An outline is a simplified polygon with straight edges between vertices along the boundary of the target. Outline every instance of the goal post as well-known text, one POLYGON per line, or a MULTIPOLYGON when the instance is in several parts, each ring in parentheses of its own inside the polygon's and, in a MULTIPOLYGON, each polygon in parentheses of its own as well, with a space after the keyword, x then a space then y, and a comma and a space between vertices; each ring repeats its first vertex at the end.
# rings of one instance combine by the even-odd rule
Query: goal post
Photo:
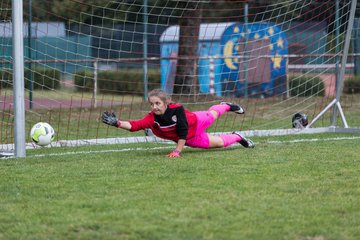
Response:
POLYGON ((336 124, 336 115, 337 111, 340 113, 341 119, 345 128, 349 127, 347 122, 346 119, 345 115, 341 106, 340 99, 342 94, 341 91, 343 88, 343 83, 346 65, 348 54, 353 27, 356 8, 357 2, 357 0, 352 0, 350 10, 350 14, 345 37, 344 47, 342 55, 341 67, 340 72, 340 73, 335 75, 339 77, 337 77, 336 80, 336 98, 318 114, 306 128, 310 128, 327 110, 331 107, 335 108, 333 109, 332 124, 336 124))
POLYGON ((241 104, 247 112, 243 115, 225 114, 208 129, 211 134, 239 131, 248 136, 266 136, 290 134, 327 132, 358 133, 360 124, 360 79, 358 75, 360 50, 360 30, 356 10, 359 1, 328 0, 324 1, 296 0, 286 1, 200 0, 178 1, 169 0, 85 1, 71 0, 65 1, 34 1, 24 2, 24 12, 20 11, 19 1, 4 0, 0 12, 0 152, 13 151, 16 156, 26 156, 25 149, 39 147, 32 143, 28 133, 36 122, 48 122, 57 133, 51 147, 77 146, 87 144, 110 144, 161 141, 151 136, 145 136, 143 131, 133 133, 112 128, 102 123, 100 118, 102 111, 111 110, 122 120, 140 119, 148 113, 147 92, 159 87, 171 95, 172 99, 193 111, 207 110, 211 105, 224 101, 241 104), (292 119, 295 113, 306 113, 310 124, 303 128, 293 128, 292 119), (341 119, 344 126, 338 126, 337 119, 341 119), (25 31, 25 24, 29 24, 29 32, 25 31), (28 23, 21 19, 33 19, 28 23))
POLYGON ((15 157, 26 157, 25 142, 25 114, 24 79, 24 73, 23 38, 23 6, 21 1, 12 0, 12 20, 13 32, 12 30, 13 38, 13 75, 14 109, 14 127, 15 157))

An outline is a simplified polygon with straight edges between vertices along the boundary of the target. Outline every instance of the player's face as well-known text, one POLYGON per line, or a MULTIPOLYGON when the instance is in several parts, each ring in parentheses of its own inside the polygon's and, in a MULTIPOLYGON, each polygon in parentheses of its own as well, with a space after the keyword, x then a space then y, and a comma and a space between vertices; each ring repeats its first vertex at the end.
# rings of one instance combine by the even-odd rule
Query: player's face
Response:
POLYGON ((167 106, 164 101, 162 101, 159 97, 153 96, 149 98, 149 102, 151 107, 151 111, 155 113, 154 114, 158 115, 162 115, 164 114, 167 107, 167 106))

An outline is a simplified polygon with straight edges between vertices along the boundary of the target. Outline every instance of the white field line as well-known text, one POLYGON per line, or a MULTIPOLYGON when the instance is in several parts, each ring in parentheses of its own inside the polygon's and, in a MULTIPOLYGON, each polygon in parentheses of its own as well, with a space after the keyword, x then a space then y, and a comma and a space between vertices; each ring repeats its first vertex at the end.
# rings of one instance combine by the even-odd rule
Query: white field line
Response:
MULTIPOLYGON (((74 151, 58 153, 46 154, 41 154, 31 155, 27 157, 39 157, 60 156, 69 155, 84 154, 105 153, 115 153, 119 152, 138 151, 144 151, 162 149, 170 149, 174 148, 175 144, 174 146, 163 146, 159 147, 143 148, 135 148, 113 149, 106 150, 86 151, 74 151)), ((349 140, 360 139, 360 137, 337 137, 335 138, 326 138, 320 139, 322 138, 304 139, 293 140, 281 141, 267 141, 264 143, 277 144, 300 143, 316 142, 325 141, 336 141, 349 140)), ((235 148, 235 145, 231 146, 235 148)))
POLYGON ((30 157, 40 157, 59 156, 70 155, 85 154, 104 153, 115 153, 120 152, 139 151, 155 150, 160 149, 167 149, 174 148, 174 146, 164 146, 160 147, 142 148, 133 148, 115 149, 104 150, 88 151, 74 151, 58 153, 44 154, 39 154, 27 156, 30 157))
POLYGON ((305 139, 301 139, 285 141, 267 141, 267 143, 274 144, 294 143, 299 143, 306 142, 306 143, 310 142, 327 141, 332 141, 349 140, 360 139, 360 137, 337 137, 335 138, 321 138, 305 139))

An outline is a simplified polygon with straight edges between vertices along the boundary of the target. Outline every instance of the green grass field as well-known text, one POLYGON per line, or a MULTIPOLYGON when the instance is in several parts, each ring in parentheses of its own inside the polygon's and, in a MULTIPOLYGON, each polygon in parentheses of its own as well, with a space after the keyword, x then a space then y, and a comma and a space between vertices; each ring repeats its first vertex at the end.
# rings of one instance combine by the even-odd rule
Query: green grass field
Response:
POLYGON ((174 147, 168 144, 142 144, 36 149, 27 151, 27 159, 0 159, 0 239, 188 239, 272 239, 319 240, 360 239, 360 135, 318 134, 253 138, 257 144, 256 149, 246 149, 239 146, 226 149, 204 150, 187 148, 180 159, 169 159, 164 156, 174 147))

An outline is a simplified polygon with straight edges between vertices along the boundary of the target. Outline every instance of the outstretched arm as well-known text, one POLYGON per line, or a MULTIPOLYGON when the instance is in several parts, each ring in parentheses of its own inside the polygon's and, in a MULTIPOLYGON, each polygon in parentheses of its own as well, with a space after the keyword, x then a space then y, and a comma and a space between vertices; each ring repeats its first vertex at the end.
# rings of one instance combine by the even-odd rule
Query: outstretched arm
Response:
POLYGON ((102 115, 102 119, 103 123, 108 124, 106 125, 114 126, 118 128, 127 129, 125 130, 130 130, 132 126, 131 125, 128 121, 122 121, 117 118, 115 113, 113 112, 110 113, 110 112, 105 111, 102 115))
POLYGON ((124 121, 118 120, 118 124, 117 127, 120 128, 124 129, 129 130, 133 127, 131 125, 128 121, 124 121))
POLYGON ((181 106, 177 108, 176 114, 177 120, 176 127, 176 131, 179 137, 176 147, 172 152, 167 155, 169 157, 180 157, 181 155, 181 153, 184 147, 186 142, 186 138, 188 134, 188 123, 186 117, 184 108, 181 106))
POLYGON ((181 155, 182 149, 184 148, 186 141, 187 140, 181 139, 179 140, 178 140, 176 148, 166 156, 171 158, 175 157, 180 157, 181 155))
POLYGON ((183 149, 185 145, 186 141, 185 139, 179 139, 177 143, 177 145, 175 149, 176 150, 181 152, 183 149))
POLYGON ((131 131, 138 131, 147 128, 151 128, 151 125, 154 121, 154 117, 150 114, 146 115, 143 119, 137 120, 122 121, 117 118, 114 112, 109 112, 105 111, 102 115, 102 119, 103 123, 113 126, 131 131))

